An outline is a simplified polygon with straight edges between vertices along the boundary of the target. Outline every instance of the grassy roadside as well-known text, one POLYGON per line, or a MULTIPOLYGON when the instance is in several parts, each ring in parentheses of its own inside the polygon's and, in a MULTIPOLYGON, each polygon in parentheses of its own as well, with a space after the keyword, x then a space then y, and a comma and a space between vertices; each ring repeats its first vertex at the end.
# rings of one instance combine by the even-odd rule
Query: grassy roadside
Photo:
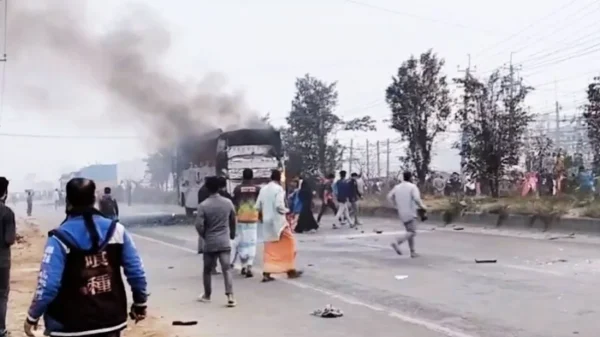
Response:
MULTIPOLYGON (((12 263, 10 289, 7 320, 9 330, 13 337, 25 337, 23 330, 23 323, 35 289, 36 285, 40 262, 43 254, 43 250, 46 240, 46 235, 39 230, 35 223, 20 220, 18 226, 18 242, 12 247, 12 263)), ((141 322, 136 325, 130 323, 130 327, 122 334, 127 337, 170 337, 176 335, 170 328, 156 316, 150 316, 146 320, 141 322)), ((43 330, 43 320, 41 320, 37 336, 42 336, 43 330)))
MULTIPOLYGON (((587 217, 600 219, 600 200, 593 200, 590 198, 573 195, 556 197, 507 197, 501 198, 479 197, 467 197, 461 200, 456 198, 444 197, 434 197, 428 196, 424 197, 424 201, 430 213, 445 213, 468 212, 498 214, 502 213, 537 216, 544 216, 561 217, 565 216, 576 217, 587 217)), ((387 201, 380 196, 369 196, 360 201, 359 207, 367 208, 371 209, 376 208, 391 208, 387 201)), ((320 202, 316 201, 316 209, 320 208, 320 202)))

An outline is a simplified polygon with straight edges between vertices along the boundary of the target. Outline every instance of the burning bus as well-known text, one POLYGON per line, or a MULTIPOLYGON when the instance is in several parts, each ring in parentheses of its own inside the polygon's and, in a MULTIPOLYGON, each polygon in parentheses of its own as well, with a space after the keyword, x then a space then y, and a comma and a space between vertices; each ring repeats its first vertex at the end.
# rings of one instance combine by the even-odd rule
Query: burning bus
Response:
POLYGON ((254 173, 254 181, 260 185, 264 185, 270 181, 271 172, 273 169, 284 170, 284 152, 282 146, 281 135, 279 131, 272 128, 263 128, 259 129, 243 129, 222 133, 219 137, 217 145, 217 174, 227 177, 228 183, 227 189, 231 194, 234 188, 241 183, 243 170, 246 168, 252 169, 254 173))
POLYGON ((227 189, 231 194, 234 188, 241 183, 243 169, 248 168, 253 169, 255 181, 259 184, 267 184, 270 180, 271 170, 275 169, 284 170, 284 154, 280 132, 272 128, 242 129, 224 132, 220 128, 199 136, 189 137, 178 146, 174 162, 179 191, 179 201, 181 206, 185 208, 187 215, 192 216, 198 205, 198 193, 204 182, 205 177, 213 175, 220 175, 226 177, 228 181, 227 189))

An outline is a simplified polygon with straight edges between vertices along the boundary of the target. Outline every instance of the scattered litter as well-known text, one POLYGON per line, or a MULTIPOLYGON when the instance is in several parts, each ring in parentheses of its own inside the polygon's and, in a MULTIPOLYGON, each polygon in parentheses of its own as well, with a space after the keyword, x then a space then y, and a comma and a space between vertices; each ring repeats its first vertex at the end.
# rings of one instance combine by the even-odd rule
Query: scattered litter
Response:
POLYGON ((574 232, 570 234, 565 236, 556 236, 548 238, 548 240, 552 240, 565 239, 573 239, 575 238, 575 234, 574 232))
POLYGON ((381 230, 375 230, 373 231, 377 234, 381 234, 384 232, 381 230))
POLYGON ((454 227, 453 230, 458 231, 464 230, 464 228, 462 227, 454 227))
POLYGON ((198 322, 196 321, 173 321, 172 324, 174 326, 190 326, 197 325, 198 322))
POLYGON ((399 280, 403 280, 408 278, 408 275, 397 275, 396 274, 395 279, 399 280))
POLYGON ((547 262, 547 264, 561 263, 565 263, 568 261, 565 259, 558 259, 554 260, 547 262))
POLYGON ((168 269, 173 269, 174 267, 173 266, 169 266, 168 269))
POLYGON ((313 264, 309 264, 306 266, 310 267, 315 266, 313 264))
POLYGON ((334 307, 330 304, 328 304, 322 309, 318 309, 312 312, 311 315, 324 318, 336 318, 341 317, 343 316, 343 312, 341 310, 334 307))
POLYGON ((480 259, 475 259, 475 262, 478 263, 497 263, 497 260, 486 259, 478 260, 480 259))

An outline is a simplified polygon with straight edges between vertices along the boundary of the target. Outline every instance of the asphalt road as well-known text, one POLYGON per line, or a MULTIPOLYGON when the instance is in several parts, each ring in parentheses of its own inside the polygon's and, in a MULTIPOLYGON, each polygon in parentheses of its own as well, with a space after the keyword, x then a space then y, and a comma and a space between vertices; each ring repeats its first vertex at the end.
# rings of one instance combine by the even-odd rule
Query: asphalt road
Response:
MULTIPOLYGON (((393 237, 401 233, 400 225, 389 219, 364 219, 365 225, 360 230, 344 229, 333 230, 325 223, 317 234, 296 235, 299 242, 298 266, 306 271, 304 277, 293 281, 283 279, 267 284, 259 283, 259 277, 251 279, 234 278, 234 288, 238 302, 238 308, 226 308, 221 276, 214 276, 213 304, 196 303, 196 297, 202 292, 201 271, 202 267, 201 256, 196 254, 196 234, 192 226, 144 227, 131 228, 147 269, 152 292, 150 310, 156 310, 167 320, 198 320, 198 326, 178 328, 178 335, 201 336, 324 336, 497 337, 533 337, 598 336, 597 316, 600 306, 596 300, 600 265, 600 239, 594 237, 548 240, 548 235, 480 230, 433 229, 430 225, 421 225, 417 240, 417 248, 422 257, 415 259, 396 255, 389 246, 393 237), (309 313, 330 303, 343 310, 345 317, 334 319, 315 318, 309 313), (475 264, 474 259, 498 259, 496 264, 475 264)), ((41 221, 55 222, 62 218, 61 213, 41 207, 36 215, 41 221)), ((147 207, 133 208, 123 212, 137 213, 170 212, 167 208, 147 207)))

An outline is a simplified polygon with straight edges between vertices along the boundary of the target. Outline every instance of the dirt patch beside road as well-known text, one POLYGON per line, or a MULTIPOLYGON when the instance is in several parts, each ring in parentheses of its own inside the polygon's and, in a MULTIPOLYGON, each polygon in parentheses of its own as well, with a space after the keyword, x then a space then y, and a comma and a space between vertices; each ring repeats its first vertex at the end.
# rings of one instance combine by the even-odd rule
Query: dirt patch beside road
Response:
MULTIPOLYGON (((7 321, 9 330, 13 336, 20 337, 25 337, 23 330, 23 323, 26 317, 28 308, 32 300, 36 285, 40 262, 43 255, 43 250, 46 240, 46 235, 39 230, 35 223, 24 221, 20 221, 18 225, 18 241, 12 249, 12 262, 10 290, 7 321)), ((146 320, 141 322, 136 325, 130 322, 130 327, 124 332, 124 336, 129 337, 170 337, 175 335, 168 325, 156 316, 150 316, 146 320)), ((42 336, 43 328, 43 320, 40 320, 40 327, 37 333, 38 336, 42 336)))

